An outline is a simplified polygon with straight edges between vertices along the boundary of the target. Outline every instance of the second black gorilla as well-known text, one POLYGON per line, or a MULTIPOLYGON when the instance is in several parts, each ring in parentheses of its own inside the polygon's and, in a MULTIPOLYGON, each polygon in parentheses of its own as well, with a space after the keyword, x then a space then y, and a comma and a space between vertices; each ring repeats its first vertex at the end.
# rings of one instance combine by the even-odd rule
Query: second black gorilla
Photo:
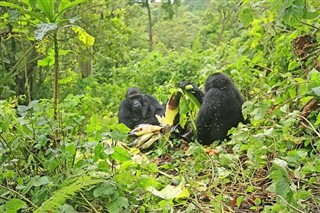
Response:
POLYGON ((198 142, 204 145, 210 144, 215 140, 222 140, 228 137, 228 131, 233 127, 237 126, 239 122, 245 123, 242 113, 242 104, 244 103, 244 99, 235 85, 231 78, 226 75, 222 73, 216 73, 209 76, 206 81, 205 86, 205 91, 204 95, 201 90, 194 86, 192 90, 201 105, 196 122, 197 132, 197 138, 198 142))
POLYGON ((159 103, 157 99, 150 95, 142 94, 140 90, 136 88, 128 88, 126 95, 126 99, 122 101, 119 107, 119 113, 118 115, 119 123, 123 123, 132 130, 135 127, 140 124, 149 124, 158 125, 159 123, 155 116, 157 114, 161 116, 165 114, 165 108, 159 103))

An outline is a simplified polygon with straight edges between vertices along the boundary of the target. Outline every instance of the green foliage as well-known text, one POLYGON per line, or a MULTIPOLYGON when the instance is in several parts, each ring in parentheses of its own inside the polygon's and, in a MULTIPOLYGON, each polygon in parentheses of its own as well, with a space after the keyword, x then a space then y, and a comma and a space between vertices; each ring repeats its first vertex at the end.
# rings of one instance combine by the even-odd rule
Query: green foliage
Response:
POLYGON ((55 212, 59 212, 59 209, 61 205, 65 203, 67 199, 69 199, 73 196, 74 196, 76 192, 82 191, 84 188, 89 187, 93 185, 95 185, 104 181, 103 179, 105 175, 100 173, 92 173, 89 175, 82 175, 84 176, 78 178, 75 182, 68 185, 56 191, 51 198, 50 198, 46 201, 37 209, 33 212, 37 213, 50 211, 55 212))

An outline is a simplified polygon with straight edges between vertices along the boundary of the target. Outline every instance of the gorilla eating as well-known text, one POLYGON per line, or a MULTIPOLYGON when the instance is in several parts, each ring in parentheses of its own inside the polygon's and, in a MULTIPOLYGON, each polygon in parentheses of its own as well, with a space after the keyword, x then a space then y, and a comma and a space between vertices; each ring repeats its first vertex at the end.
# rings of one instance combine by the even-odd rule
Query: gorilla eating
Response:
POLYGON ((236 127, 240 121, 241 122, 245 123, 242 113, 242 104, 244 103, 244 99, 235 85, 231 78, 226 75, 222 73, 216 73, 209 76, 206 81, 205 86, 205 91, 204 96, 200 94, 202 91, 196 87, 192 89, 195 96, 201 104, 201 105, 196 122, 197 134, 197 138, 199 143, 206 145, 211 144, 215 140, 222 140, 228 137, 228 132, 232 127, 236 127))
POLYGON ((119 111, 118 116, 119 123, 123 123, 131 129, 140 124, 149 124, 158 125, 159 123, 155 116, 157 114, 161 116, 165 114, 165 107, 160 104, 157 99, 151 96, 146 94, 142 94, 140 90, 136 88, 128 88, 126 95, 126 99, 122 101, 119 107, 119 111))

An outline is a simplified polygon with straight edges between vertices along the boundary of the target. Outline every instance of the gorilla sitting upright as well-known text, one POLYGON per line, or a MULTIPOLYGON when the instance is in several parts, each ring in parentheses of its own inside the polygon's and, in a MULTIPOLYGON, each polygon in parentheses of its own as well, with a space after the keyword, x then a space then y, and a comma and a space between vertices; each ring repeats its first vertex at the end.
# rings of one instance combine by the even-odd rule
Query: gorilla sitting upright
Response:
MULTIPOLYGON (((196 122, 197 134, 197 138, 198 142, 204 145, 210 144, 215 140, 222 140, 228 137, 228 132, 232 127, 236 127, 239 122, 245 123, 248 122, 244 120, 242 113, 242 104, 244 103, 244 99, 235 85, 231 78, 226 75, 222 73, 214 73, 207 78, 205 85, 205 94, 198 88, 193 85, 192 91, 198 100, 201 105, 196 122)), ((183 87, 188 84, 184 82, 183 87)))
POLYGON ((157 99, 151 96, 146 94, 142 94, 140 90, 136 88, 128 88, 126 95, 126 99, 122 101, 119 107, 119 111, 118 116, 119 123, 123 123, 131 129, 140 124, 147 124, 158 125, 159 123, 155 116, 157 114, 161 116, 165 114, 165 107, 160 104, 157 99))

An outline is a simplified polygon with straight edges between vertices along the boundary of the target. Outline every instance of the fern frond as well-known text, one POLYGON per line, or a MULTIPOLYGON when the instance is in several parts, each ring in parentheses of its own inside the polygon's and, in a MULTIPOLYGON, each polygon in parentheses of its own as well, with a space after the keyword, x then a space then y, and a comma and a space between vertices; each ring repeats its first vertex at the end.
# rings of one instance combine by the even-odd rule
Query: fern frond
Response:
POLYGON ((110 177, 110 176, 105 173, 99 172, 91 172, 91 174, 86 174, 80 177, 73 183, 60 189, 59 189, 55 192, 54 192, 53 196, 43 203, 41 207, 34 211, 34 213, 39 213, 56 212, 60 212, 59 209, 66 201, 68 199, 75 195, 76 193, 82 191, 84 188, 104 182, 106 179, 110 177))

